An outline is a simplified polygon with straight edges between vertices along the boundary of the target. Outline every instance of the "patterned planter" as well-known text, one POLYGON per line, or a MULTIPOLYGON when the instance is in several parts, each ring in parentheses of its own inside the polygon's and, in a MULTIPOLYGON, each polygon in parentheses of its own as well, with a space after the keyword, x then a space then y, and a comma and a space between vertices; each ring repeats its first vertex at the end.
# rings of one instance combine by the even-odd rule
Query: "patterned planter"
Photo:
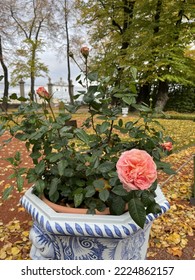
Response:
MULTIPOLYGON (((32 245, 30 255, 31 259, 80 260, 87 260, 91 259, 106 260, 126 260, 145 259, 147 250, 149 234, 152 223, 159 215, 148 214, 145 226, 143 230, 138 227, 130 217, 128 212, 120 216, 106 215, 74 214, 70 214, 58 213, 53 210, 40 199, 32 193, 32 188, 30 188, 21 199, 21 203, 25 209, 29 212, 32 217, 34 222, 30 232, 30 238, 32 245)), ((162 210, 162 214, 166 212, 170 206, 159 187, 158 186, 156 200, 160 205, 162 210)))

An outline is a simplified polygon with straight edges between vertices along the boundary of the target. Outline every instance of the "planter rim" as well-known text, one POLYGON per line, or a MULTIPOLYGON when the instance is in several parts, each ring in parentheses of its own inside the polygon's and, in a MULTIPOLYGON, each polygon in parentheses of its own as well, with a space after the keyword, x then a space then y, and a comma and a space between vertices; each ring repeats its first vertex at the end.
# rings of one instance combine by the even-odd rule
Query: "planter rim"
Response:
MULTIPOLYGON (((131 218, 128 212, 118 216, 112 215, 103 215, 81 214, 75 214, 57 213, 50 207, 46 204, 38 197, 32 193, 33 188, 31 186, 20 200, 21 205, 26 209, 35 221, 39 224, 47 231, 53 234, 66 235, 70 235, 81 236, 85 231, 85 235, 93 237, 94 236, 113 238, 126 238, 137 232, 140 228, 131 218)), ((157 196, 156 200, 159 204, 161 208, 162 213, 156 215, 152 214, 148 214, 146 218, 146 226, 167 211, 170 207, 169 203, 165 198, 159 186, 156 191, 157 196)))

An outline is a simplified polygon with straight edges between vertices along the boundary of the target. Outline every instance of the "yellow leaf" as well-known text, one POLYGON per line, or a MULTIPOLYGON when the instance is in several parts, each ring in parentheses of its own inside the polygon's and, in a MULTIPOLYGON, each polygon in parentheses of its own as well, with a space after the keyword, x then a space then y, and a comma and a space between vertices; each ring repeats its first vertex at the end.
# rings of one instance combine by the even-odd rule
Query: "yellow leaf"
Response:
POLYGON ((172 247, 174 248, 168 248, 167 251, 168 253, 174 255, 172 256, 176 256, 181 257, 182 255, 182 250, 181 249, 177 247, 172 247))
POLYGON ((25 231, 21 233, 23 234, 22 235, 26 237, 30 236, 29 235, 29 231, 25 231))
POLYGON ((171 195, 172 200, 173 199, 177 199, 178 195, 177 197, 177 193, 176 195, 175 193, 171 195))
POLYGON ((4 187, 4 190, 10 187, 10 184, 6 184, 4 187))
POLYGON ((13 247, 11 250, 11 254, 14 256, 18 255, 20 251, 17 247, 13 247))
POLYGON ((190 236, 194 236, 194 232, 192 228, 189 228, 187 232, 188 235, 190 236))
POLYGON ((157 255, 157 253, 155 252, 148 252, 147 255, 147 257, 153 257, 157 255))
POLYGON ((22 207, 19 207, 18 210, 18 212, 24 212, 26 210, 22 207))
POLYGON ((174 233, 169 235, 166 239, 169 243, 174 244, 179 244, 181 240, 181 238, 179 234, 175 232, 174 233))
POLYGON ((1 260, 5 259, 7 255, 5 251, 4 250, 0 250, 0 258, 1 260))

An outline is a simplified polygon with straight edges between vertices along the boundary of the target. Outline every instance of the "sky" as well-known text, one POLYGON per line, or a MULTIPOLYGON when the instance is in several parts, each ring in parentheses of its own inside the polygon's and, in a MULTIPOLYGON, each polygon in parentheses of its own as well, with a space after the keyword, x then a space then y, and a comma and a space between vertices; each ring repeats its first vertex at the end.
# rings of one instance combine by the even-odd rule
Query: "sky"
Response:
MULTIPOLYGON (((39 87, 40 86, 44 86, 47 90, 48 78, 49 76, 51 79, 51 83, 55 84, 55 83, 60 81, 60 77, 67 85, 67 65, 66 58, 62 61, 59 60, 56 55, 55 51, 50 50, 46 50, 45 52, 40 55, 41 62, 48 66, 49 72, 48 76, 44 77, 37 77, 35 81, 35 89, 39 87)), ((79 67, 73 63, 75 62, 71 63, 71 78, 73 82, 74 88, 74 92, 78 92, 76 91, 82 88, 81 87, 76 81, 76 78, 80 73, 79 67)), ((63 91, 56 93, 55 91, 55 95, 54 97, 58 98, 61 100, 66 99, 64 100, 69 100, 69 96, 67 91, 66 89, 66 93, 62 92, 63 91)), ((25 81, 25 95, 26 97, 30 89, 30 79, 26 80, 25 81)), ((10 94, 15 93, 19 94, 19 85, 16 87, 11 87, 10 85, 10 91, 9 89, 10 94)), ((0 81, 0 99, 3 95, 3 81, 0 81)))
MULTIPOLYGON (((66 83, 67 81, 67 65, 66 58, 64 58, 64 61, 59 61, 59 60, 54 52, 54 51, 47 50, 46 52, 41 55, 41 60, 44 64, 48 66, 49 72, 48 76, 51 78, 51 82, 54 83, 60 80, 61 77, 66 83)), ((76 78, 80 73, 80 71, 77 66, 73 63, 71 63, 71 76, 73 83, 78 85, 75 80, 76 78)), ((42 85, 49 82, 47 77, 38 77, 40 78, 36 78, 36 83, 42 85)))

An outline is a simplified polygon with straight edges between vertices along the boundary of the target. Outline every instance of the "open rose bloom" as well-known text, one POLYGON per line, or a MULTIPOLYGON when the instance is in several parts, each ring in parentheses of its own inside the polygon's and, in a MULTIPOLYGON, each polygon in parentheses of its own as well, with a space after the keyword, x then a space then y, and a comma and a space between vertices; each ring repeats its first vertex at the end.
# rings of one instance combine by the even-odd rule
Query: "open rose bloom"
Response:
POLYGON ((37 94, 41 97, 49 100, 51 97, 51 96, 44 87, 39 87, 36 92, 37 92, 37 94))
POLYGON ((133 150, 123 152, 120 157, 118 161, 116 166, 119 179, 123 185, 124 189, 126 189, 128 192, 132 190, 143 190, 148 189, 157 178, 157 170, 156 165, 153 160, 153 159, 146 151, 137 149, 131 149, 133 150))

